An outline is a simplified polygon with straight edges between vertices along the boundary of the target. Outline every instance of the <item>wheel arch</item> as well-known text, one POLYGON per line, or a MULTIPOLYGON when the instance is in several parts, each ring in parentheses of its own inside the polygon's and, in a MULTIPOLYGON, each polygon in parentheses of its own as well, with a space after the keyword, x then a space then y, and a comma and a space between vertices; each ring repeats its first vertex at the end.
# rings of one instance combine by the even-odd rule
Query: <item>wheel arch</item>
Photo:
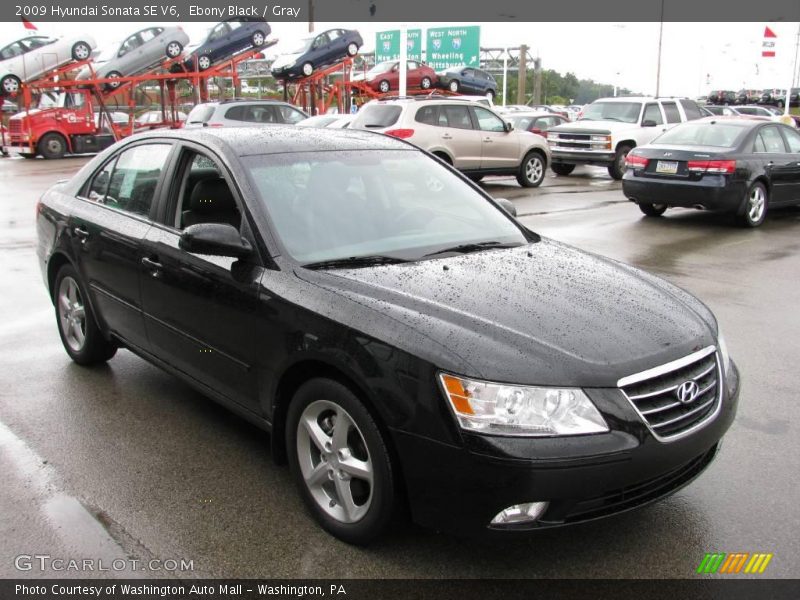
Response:
POLYGON ((77 270, 76 267, 66 254, 58 250, 49 257, 47 265, 47 278, 48 290, 52 303, 55 304, 55 281, 58 273, 63 266, 68 265, 77 270))
POLYGON ((47 135, 52 134, 56 134, 60 136, 65 142, 66 146, 66 153, 73 153, 72 142, 71 138, 65 131, 58 129, 48 129, 37 136, 36 147, 37 153, 42 154, 39 151, 39 145, 42 139, 47 135))
POLYGON ((635 140, 631 139, 626 139, 618 142, 615 147, 615 152, 619 150, 621 146, 625 145, 630 147, 632 149, 638 146, 635 140))
POLYGON ((745 192, 741 200, 736 213, 737 217, 743 215, 746 210, 750 189, 755 183, 759 183, 763 184, 767 192, 767 206, 772 194, 772 187, 769 179, 765 174, 761 173, 746 184, 745 192))

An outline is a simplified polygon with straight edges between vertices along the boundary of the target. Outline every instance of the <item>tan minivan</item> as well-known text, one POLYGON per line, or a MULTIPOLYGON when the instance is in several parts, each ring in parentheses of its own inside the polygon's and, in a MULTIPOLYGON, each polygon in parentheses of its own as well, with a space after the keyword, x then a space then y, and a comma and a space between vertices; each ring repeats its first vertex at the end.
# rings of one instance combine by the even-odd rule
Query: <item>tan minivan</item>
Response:
POLYGON ((537 187, 542 183, 550 158, 550 150, 542 137, 526 131, 514 130, 513 126, 485 105, 476 102, 454 98, 427 97, 374 100, 363 106, 351 124, 351 128, 375 131, 406 140, 431 153, 458 169, 473 180, 478 181, 485 175, 514 175, 522 187, 537 187))

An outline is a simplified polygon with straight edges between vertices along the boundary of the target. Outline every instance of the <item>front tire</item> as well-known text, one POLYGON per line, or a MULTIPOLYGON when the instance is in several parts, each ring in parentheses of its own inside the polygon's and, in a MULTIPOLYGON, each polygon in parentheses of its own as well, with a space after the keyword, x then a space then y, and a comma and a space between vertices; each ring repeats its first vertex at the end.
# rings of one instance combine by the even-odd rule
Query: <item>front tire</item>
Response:
POLYGON ((63 158, 67 150, 67 144, 65 138, 60 134, 52 132, 44 135, 40 140, 37 146, 38 153, 42 155, 46 159, 58 159, 63 158))
POLYGON ((544 178, 546 170, 546 160, 543 155, 535 151, 531 151, 525 157, 520 165, 519 171, 516 177, 518 182, 521 186, 530 188, 540 186, 544 178))
POLYGON ((309 62, 307 62, 302 65, 302 74, 307 77, 312 75, 314 70, 314 69, 313 65, 309 62))
POLYGON ((421 80, 421 84, 420 82, 421 89, 422 89, 426 90, 431 88, 432 86, 432 81, 430 77, 424 76, 421 80))
POLYGON ((166 56, 171 59, 177 58, 181 54, 183 50, 183 46, 177 41, 173 41, 168 44, 166 48, 166 56))
POLYGON ((392 520, 397 502, 394 470, 387 445, 372 415, 350 389, 338 382, 317 377, 303 384, 294 395, 287 416, 287 451, 291 470, 305 503, 318 523, 335 537, 352 544, 367 544, 382 534, 392 520))
POLYGON ((203 55, 198 57, 197 62, 197 67, 199 71, 204 71, 211 67, 211 57, 207 55, 203 55))
POLYGON ((0 82, 0 87, 4 93, 10 95, 18 93, 21 85, 21 80, 17 77, 13 75, 6 75, 0 82))
POLYGON ((667 205, 663 204, 639 203, 638 205, 640 209, 643 214, 649 217, 658 217, 664 214, 667 209, 667 205))
MULTIPOLYGON (((112 71, 105 76, 106 79, 118 79, 122 77, 121 73, 117 71, 112 71)), ((107 89, 112 90, 117 89, 122 83, 118 81, 113 81, 106 84, 107 89)))
POLYGON ((86 60, 90 58, 92 52, 91 47, 88 43, 81 41, 74 43, 71 51, 71 55, 74 61, 82 61, 86 60))
POLYGON ((96 323, 95 317, 86 300, 86 293, 74 268, 70 265, 65 265, 59 271, 55 281, 55 310, 59 333, 66 352, 75 363, 86 366, 98 364, 108 361, 116 352, 117 346, 105 339, 96 323))
POLYGON ((379 91, 383 93, 386 93, 390 91, 390 85, 388 81, 386 80, 382 80, 379 84, 379 91))
POLYGON ((618 147, 615 156, 614 161, 607 169, 609 174, 613 179, 618 180, 622 179, 626 170, 625 160, 632 147, 628 145, 622 145, 618 147))
POLYGON ((762 183, 757 181, 752 184, 749 189, 745 201, 744 210, 742 214, 737 215, 737 221, 740 226, 750 228, 754 228, 760 226, 765 220, 768 208, 768 192, 766 186, 762 183))
POLYGON ((454 93, 458 93, 460 86, 459 82, 457 80, 453 80, 449 83, 448 88, 449 90, 454 93))
POLYGON ((347 53, 349 57, 354 57, 358 52, 359 47, 356 43, 352 42, 347 46, 347 53))
POLYGON ((551 170, 556 174, 560 176, 567 176, 571 174, 574 170, 576 168, 576 164, 558 163, 552 163, 551 166, 551 170))
POLYGON ((262 46, 266 42, 266 37, 264 33, 260 31, 257 31, 252 35, 251 40, 252 46, 257 48, 262 46))

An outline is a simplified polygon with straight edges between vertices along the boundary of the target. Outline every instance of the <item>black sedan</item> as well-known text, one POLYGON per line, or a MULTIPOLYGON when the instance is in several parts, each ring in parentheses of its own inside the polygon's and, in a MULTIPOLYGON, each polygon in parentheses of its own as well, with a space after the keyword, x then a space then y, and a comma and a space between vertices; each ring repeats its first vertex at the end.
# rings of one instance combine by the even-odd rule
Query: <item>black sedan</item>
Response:
POLYGON ((779 123, 743 118, 727 118, 709 117, 701 120, 679 125, 665 132, 648 145, 633 149, 626 159, 627 168, 623 181, 623 192, 628 199, 636 203, 646 216, 660 216, 670 207, 687 207, 734 214, 738 223, 746 227, 756 227, 762 224, 770 207, 800 204, 800 134, 795 129, 779 123))
MULTIPOLYGON (((508 201, 496 201, 442 161, 400 140, 367 132, 276 126, 269 131, 233 128, 156 131, 129 137, 88 162, 75 177, 46 191, 37 208, 38 255, 65 352, 80 365, 103 364, 122 347, 161 367, 270 433, 274 458, 288 461, 309 511, 327 531, 348 542, 365 543, 381 533, 406 504, 415 520, 433 528, 464 533, 516 531, 581 522, 631 509, 672 494, 698 476, 712 460, 737 408, 739 378, 711 311, 689 294, 647 273, 540 237, 517 222, 508 201)), ((113 377, 113 370, 100 370, 92 377, 113 377)))
POLYGON ((300 46, 291 52, 280 56, 272 63, 271 70, 274 77, 278 79, 289 79, 310 76, 319 68, 356 55, 363 44, 363 39, 357 30, 331 29, 303 40, 300 46))
POLYGON ((265 47, 271 28, 267 22, 262 19, 236 17, 217 24, 210 29, 206 37, 202 43, 187 48, 187 58, 184 66, 189 70, 196 70, 203 71, 209 68, 214 64, 230 57, 235 54, 248 49, 265 47))

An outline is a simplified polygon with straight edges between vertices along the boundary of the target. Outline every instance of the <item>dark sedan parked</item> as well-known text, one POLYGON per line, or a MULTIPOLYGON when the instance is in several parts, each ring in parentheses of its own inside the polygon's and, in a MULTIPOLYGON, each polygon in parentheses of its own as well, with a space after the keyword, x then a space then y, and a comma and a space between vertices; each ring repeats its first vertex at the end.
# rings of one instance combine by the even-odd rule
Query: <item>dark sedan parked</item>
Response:
POLYGON ((623 191, 626 197, 637 204, 646 216, 660 216, 670 207, 688 207, 732 213, 740 224, 747 227, 755 227, 763 223, 769 208, 785 205, 800 204, 800 134, 795 129, 778 123, 742 118, 710 118, 675 126, 647 145, 636 148, 626 158, 627 168, 623 181, 623 191))
POLYGON ((219 23, 210 29, 207 36, 203 42, 195 47, 190 46, 187 50, 188 56, 185 62, 185 67, 190 70, 206 70, 216 63, 228 58, 232 55, 251 48, 259 48, 264 46, 271 31, 270 25, 262 19, 237 17, 219 23))
POLYGON ((493 75, 480 69, 461 66, 463 67, 454 67, 438 72, 438 80, 439 86, 450 91, 455 93, 487 95, 493 98, 497 95, 497 83, 493 75))
POLYGON ((276 126, 270 130, 230 129, 161 131, 131 136, 94 158, 75 177, 46 191, 37 208, 38 255, 65 350, 80 365, 103 363, 122 346, 177 376, 270 433, 274 458, 288 461, 308 509, 326 530, 348 542, 365 543, 381 533, 404 503, 418 522, 439 529, 461 532, 516 531, 585 521, 627 510, 667 496, 690 482, 708 466, 735 414, 740 380, 711 311, 693 296, 645 272, 542 238, 519 224, 508 201, 495 201, 445 163, 402 141, 366 132, 276 126))
POLYGON ((272 64, 271 69, 273 76, 280 79, 286 79, 311 76, 316 69, 334 63, 347 57, 354 57, 363 44, 362 38, 358 31, 341 29, 332 29, 303 40, 299 48, 290 53, 279 56, 272 64))

